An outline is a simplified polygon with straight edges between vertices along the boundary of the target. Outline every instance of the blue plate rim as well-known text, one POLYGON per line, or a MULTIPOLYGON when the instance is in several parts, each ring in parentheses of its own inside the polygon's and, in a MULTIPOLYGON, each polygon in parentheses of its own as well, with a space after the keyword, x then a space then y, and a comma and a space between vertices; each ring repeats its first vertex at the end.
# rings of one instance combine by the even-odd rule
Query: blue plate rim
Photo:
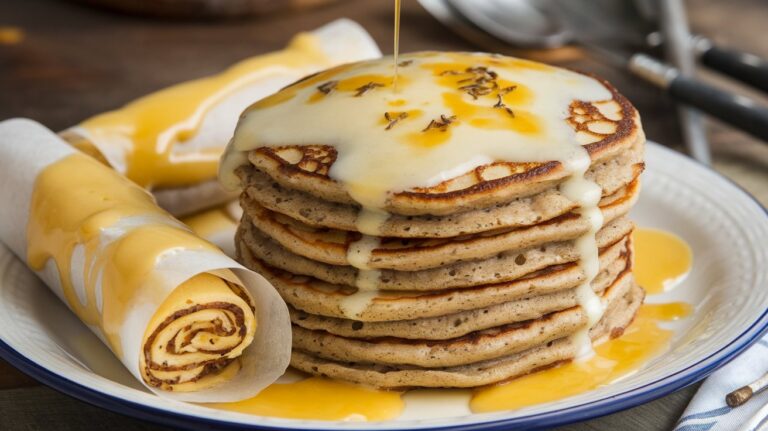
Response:
MULTIPOLYGON (((657 380, 610 397, 554 411, 525 416, 472 423, 432 427, 398 428, 398 431, 414 430, 467 431, 503 431, 514 425, 517 429, 543 429, 582 421, 603 416, 640 405, 666 395, 701 380, 736 357, 768 332, 768 308, 752 325, 719 350, 687 367, 657 380)), ((296 426, 282 427, 224 421, 164 410, 126 400, 82 385, 52 371, 24 356, 0 338, 0 356, 13 366, 47 386, 86 403, 120 414, 163 425, 192 430, 209 430, 211 426, 224 430, 314 430, 310 428, 296 426)), ((703 168, 728 183, 753 202, 768 218, 768 210, 756 198, 735 182, 711 168, 659 144, 655 144, 656 148, 703 168)))

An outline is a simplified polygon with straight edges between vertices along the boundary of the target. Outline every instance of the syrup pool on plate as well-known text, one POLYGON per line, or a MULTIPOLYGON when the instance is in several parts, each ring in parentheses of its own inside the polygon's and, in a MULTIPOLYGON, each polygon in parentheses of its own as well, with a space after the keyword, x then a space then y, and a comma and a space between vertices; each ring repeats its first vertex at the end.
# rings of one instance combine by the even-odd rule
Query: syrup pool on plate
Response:
POLYGON ((208 404, 209 407, 257 415, 299 419, 366 421, 372 421, 393 419, 399 416, 405 406, 400 392, 377 390, 339 381, 317 377, 311 377, 297 382, 272 385, 253 398, 233 403, 208 404))
POLYGON ((650 294, 662 293, 681 282, 688 273, 692 263, 692 252, 689 246, 684 240, 670 232, 649 228, 635 229, 633 236, 635 267, 634 275, 638 283, 650 294))

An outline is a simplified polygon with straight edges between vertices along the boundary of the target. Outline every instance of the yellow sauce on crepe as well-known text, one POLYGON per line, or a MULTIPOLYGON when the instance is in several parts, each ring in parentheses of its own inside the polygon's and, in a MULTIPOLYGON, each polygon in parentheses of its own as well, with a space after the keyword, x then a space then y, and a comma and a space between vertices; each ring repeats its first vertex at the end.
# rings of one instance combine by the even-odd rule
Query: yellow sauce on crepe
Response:
POLYGON ((198 390, 232 377, 237 368, 235 359, 252 340, 256 326, 251 299, 242 288, 210 274, 200 274, 170 292, 156 287, 163 284, 154 269, 162 257, 180 251, 218 251, 214 246, 199 238, 157 206, 147 192, 107 167, 87 156, 75 153, 48 166, 38 175, 33 192, 27 229, 27 262, 35 271, 52 270, 57 272, 60 288, 55 290, 78 317, 101 336, 119 358, 126 354, 121 336, 135 309, 159 304, 147 328, 132 328, 145 334, 142 345, 151 339, 169 342, 139 353, 146 383, 168 390, 198 390), (216 362, 216 366, 197 365, 216 362), (157 362, 158 368, 147 364, 157 362), (148 370, 161 369, 159 373, 148 370))

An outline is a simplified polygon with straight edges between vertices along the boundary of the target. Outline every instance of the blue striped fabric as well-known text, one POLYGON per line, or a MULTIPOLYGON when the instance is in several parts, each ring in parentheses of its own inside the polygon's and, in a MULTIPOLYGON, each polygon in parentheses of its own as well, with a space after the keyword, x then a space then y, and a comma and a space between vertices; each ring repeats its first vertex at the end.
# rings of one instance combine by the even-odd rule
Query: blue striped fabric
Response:
POLYGON ((750 431, 758 431, 767 429, 764 427, 768 426, 768 416, 764 417, 766 418, 762 418, 762 420, 753 427, 750 431))
POLYGON ((750 384, 768 372, 768 337, 764 337, 738 357, 711 375, 701 386, 675 427, 673 431, 757 431, 768 424, 768 407, 762 408, 768 404, 768 390, 756 394, 744 405, 734 408, 727 406, 725 400, 727 394, 740 387, 750 384))
POLYGON ((717 422, 709 422, 711 423, 699 424, 693 424, 682 426, 675 427, 675 431, 707 431, 711 429, 717 422))
POLYGON ((726 406, 719 408, 699 413, 683 416, 678 423, 682 423, 692 419, 710 418, 720 416, 724 414, 730 412, 731 408, 726 406))

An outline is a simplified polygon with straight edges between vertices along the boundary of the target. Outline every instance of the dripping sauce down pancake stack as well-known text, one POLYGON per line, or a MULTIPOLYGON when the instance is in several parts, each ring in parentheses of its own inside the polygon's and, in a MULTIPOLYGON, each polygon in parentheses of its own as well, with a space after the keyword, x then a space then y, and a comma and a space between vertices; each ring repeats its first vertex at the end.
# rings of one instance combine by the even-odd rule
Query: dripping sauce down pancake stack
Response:
POLYGON ((591 354, 593 343, 619 336, 631 323, 645 296, 632 277, 632 223, 626 216, 638 197, 645 139, 636 109, 608 83, 590 76, 516 58, 485 54, 423 52, 402 56, 396 65, 390 58, 341 66, 306 78, 251 106, 243 115, 223 159, 220 174, 225 186, 241 190, 242 218, 236 239, 239 261, 269 279, 290 306, 293 325, 293 366, 301 371, 387 388, 422 387, 469 387, 495 383, 591 354))

